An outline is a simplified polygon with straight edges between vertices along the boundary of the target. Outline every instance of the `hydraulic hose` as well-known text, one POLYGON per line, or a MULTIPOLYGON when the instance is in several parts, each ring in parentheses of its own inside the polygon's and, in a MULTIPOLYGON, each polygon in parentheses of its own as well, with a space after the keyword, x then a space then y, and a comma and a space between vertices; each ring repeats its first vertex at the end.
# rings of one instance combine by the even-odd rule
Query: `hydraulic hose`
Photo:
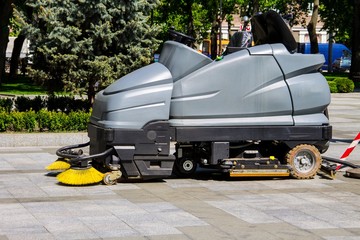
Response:
POLYGON ((354 168, 360 168, 360 166, 352 163, 348 161, 344 161, 339 159, 323 156, 322 157, 323 159, 330 162, 337 163, 347 166, 354 168))
POLYGON ((56 151, 56 154, 61 157, 68 158, 70 162, 75 162, 88 160, 96 158, 105 157, 111 154, 114 150, 113 148, 110 148, 101 153, 90 155, 82 155, 82 150, 80 150, 77 152, 71 149, 85 147, 90 145, 90 141, 86 143, 73 145, 67 146, 60 148, 56 151))
POLYGON ((56 151, 56 155, 61 157, 68 158, 72 158, 77 157, 82 154, 82 152, 81 150, 78 152, 73 151, 72 149, 77 148, 85 147, 90 145, 90 142, 85 143, 80 144, 65 146, 60 148, 56 151))

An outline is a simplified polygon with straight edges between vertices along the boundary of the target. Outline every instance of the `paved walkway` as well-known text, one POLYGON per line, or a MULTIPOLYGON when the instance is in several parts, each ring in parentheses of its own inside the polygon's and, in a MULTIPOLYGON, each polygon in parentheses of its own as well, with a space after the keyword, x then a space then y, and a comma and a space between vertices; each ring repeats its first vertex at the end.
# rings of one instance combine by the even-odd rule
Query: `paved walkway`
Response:
MULTIPOLYGON (((147 239, 159 240, 172 239, 176 240, 249 239, 263 239, 272 240, 291 239, 360 240, 360 179, 345 178, 340 172, 334 181, 318 176, 312 180, 274 179, 241 179, 227 180, 212 172, 202 171, 193 179, 166 179, 159 181, 148 182, 122 183, 112 186, 97 185, 84 187, 70 187, 59 185, 53 175, 46 172, 44 167, 56 160, 55 151, 59 142, 53 140, 59 134, 53 134, 54 138, 49 138, 43 146, 35 146, 36 140, 31 140, 34 146, 21 144, 30 140, 21 137, 20 147, 6 146, 0 147, 0 217, 0 240, 13 239, 118 239, 140 240, 147 239)), ((334 128, 334 141, 326 155, 338 158, 350 143, 344 141, 351 141, 360 130, 360 92, 351 94, 334 94, 330 110, 331 121, 334 128)), ((360 164, 360 147, 350 155, 349 160, 360 164)), ((0 134, 1 142, 7 142, 3 138, 8 136, 0 134)), ((66 138, 77 138, 80 134, 74 134, 66 138)))
POLYGON ((81 143, 85 143, 89 141, 89 139, 86 132, 75 132, 73 133, 0 133, 0 148, 3 147, 23 147, 46 146, 60 146, 71 145, 81 143))

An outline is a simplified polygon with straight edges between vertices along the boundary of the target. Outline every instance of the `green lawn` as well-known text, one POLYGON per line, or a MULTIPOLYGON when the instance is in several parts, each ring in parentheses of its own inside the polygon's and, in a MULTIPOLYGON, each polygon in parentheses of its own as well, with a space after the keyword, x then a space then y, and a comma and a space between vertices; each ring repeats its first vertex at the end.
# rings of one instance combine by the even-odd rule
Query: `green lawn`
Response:
POLYGON ((6 81, 4 82, 0 85, 0 94, 21 95, 46 95, 46 90, 40 86, 38 86, 32 82, 31 81, 28 77, 20 76, 20 74, 15 82, 6 81))
MULTIPOLYGON (((331 73, 323 72, 323 74, 325 77, 327 81, 332 81, 336 78, 340 77, 344 77, 348 78, 349 77, 349 73, 348 72, 342 73, 331 73)), ((359 89, 360 87, 360 82, 355 82, 354 81, 355 89, 359 89)))
POLYGON ((323 72, 323 74, 327 80, 333 80, 334 78, 341 77, 349 77, 349 73, 333 73, 323 72))

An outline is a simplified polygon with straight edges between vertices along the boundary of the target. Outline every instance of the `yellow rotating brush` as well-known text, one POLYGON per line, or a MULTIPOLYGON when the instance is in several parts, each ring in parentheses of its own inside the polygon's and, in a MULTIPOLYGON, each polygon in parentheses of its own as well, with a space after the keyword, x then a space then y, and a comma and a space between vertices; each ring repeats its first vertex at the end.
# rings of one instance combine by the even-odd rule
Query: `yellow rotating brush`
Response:
POLYGON ((88 185, 98 183, 102 181, 104 176, 105 175, 94 168, 90 166, 91 167, 85 168, 71 168, 57 175, 58 182, 68 185, 88 185))
POLYGON ((69 169, 71 165, 70 164, 66 158, 58 158, 57 160, 46 167, 45 169, 49 171, 63 171, 69 169))

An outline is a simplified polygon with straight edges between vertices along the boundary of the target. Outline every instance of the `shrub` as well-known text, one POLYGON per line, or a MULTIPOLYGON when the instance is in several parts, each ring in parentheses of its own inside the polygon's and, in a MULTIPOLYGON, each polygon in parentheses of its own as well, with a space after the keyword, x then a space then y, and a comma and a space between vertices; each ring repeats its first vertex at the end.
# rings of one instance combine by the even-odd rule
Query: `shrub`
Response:
POLYGON ((31 105, 30 100, 28 97, 20 96, 15 99, 15 106, 17 110, 17 111, 22 112, 26 111, 31 109, 31 105))
POLYGON ((66 97, 59 97, 52 95, 51 95, 48 97, 47 106, 48 111, 59 111, 64 112, 69 104, 68 98, 66 97))
POLYGON ((9 113, 4 110, 0 110, 0 132, 4 132, 8 130, 12 120, 9 114, 9 113))
POLYGON ((36 118, 40 132, 41 131, 49 130, 50 126, 51 119, 51 112, 50 112, 46 110, 42 109, 37 113, 36 118))
POLYGON ((12 111, 9 114, 4 108, 0 107, 0 132, 11 131, 17 132, 21 132, 28 131, 26 132, 43 131, 59 132, 64 131, 83 131, 87 129, 87 125, 91 114, 91 112, 80 111, 72 112, 68 114, 62 112, 50 111, 52 112, 42 109, 37 112, 30 110, 26 112, 12 111))
POLYGON ((69 113, 72 111, 89 111, 90 107, 87 100, 81 99, 76 99, 73 97, 61 96, 57 96, 51 95, 46 99, 45 97, 37 96, 33 98, 22 96, 17 97, 14 101, 9 98, 4 99, 0 99, 0 107, 4 107, 9 113, 15 104, 16 111, 23 112, 33 110, 37 112, 46 107, 48 111, 52 111, 69 113))
POLYGON ((329 86, 331 94, 332 93, 338 93, 338 90, 337 85, 335 81, 328 81, 329 86))
POLYGON ((58 96, 56 96, 52 95, 48 97, 47 105, 47 109, 50 111, 59 111, 69 113, 72 111, 77 111, 82 110, 86 111, 89 109, 88 105, 87 100, 80 99, 76 99, 72 97, 58 96))
POLYGON ((0 98, 0 107, 4 109, 6 109, 4 110, 8 113, 10 113, 11 109, 12 111, 13 105, 14 104, 12 99, 10 98, 0 98))
POLYGON ((50 119, 49 126, 48 130, 50 131, 57 132, 67 130, 67 127, 68 117, 65 113, 52 111, 51 113, 50 111, 50 119))
POLYGON ((75 131, 80 131, 86 129, 87 127, 88 121, 89 123, 90 114, 85 112, 78 111, 76 112, 70 112, 70 114, 68 116, 68 129, 66 130, 75 131))
POLYGON ((24 112, 32 109, 33 110, 36 112, 37 112, 44 107, 45 107, 45 100, 43 100, 40 96, 36 96, 36 97, 32 99, 28 97, 20 96, 16 98, 15 103, 16 109, 20 112, 24 112))
POLYGON ((46 106, 46 101, 41 98, 40 96, 36 96, 35 98, 31 100, 31 109, 35 111, 36 112, 40 111, 42 109, 46 106))
POLYGON ((88 111, 89 109, 88 101, 87 100, 79 99, 72 99, 70 103, 71 103, 71 109, 70 107, 69 111, 88 111))
POLYGON ((25 128, 25 123, 23 115, 23 113, 16 111, 14 111, 9 115, 10 119, 9 130, 16 131, 23 131, 25 128))
POLYGON ((332 81, 336 78, 333 76, 325 76, 326 80, 328 81, 332 81))
POLYGON ((37 117, 35 111, 31 110, 32 111, 23 112, 23 113, 24 129, 29 132, 33 132, 36 129, 37 125, 37 117))
POLYGON ((333 81, 335 82, 337 86, 338 92, 342 93, 346 93, 353 92, 354 90, 354 82, 351 80, 345 77, 339 77, 341 78, 337 78, 333 81))

